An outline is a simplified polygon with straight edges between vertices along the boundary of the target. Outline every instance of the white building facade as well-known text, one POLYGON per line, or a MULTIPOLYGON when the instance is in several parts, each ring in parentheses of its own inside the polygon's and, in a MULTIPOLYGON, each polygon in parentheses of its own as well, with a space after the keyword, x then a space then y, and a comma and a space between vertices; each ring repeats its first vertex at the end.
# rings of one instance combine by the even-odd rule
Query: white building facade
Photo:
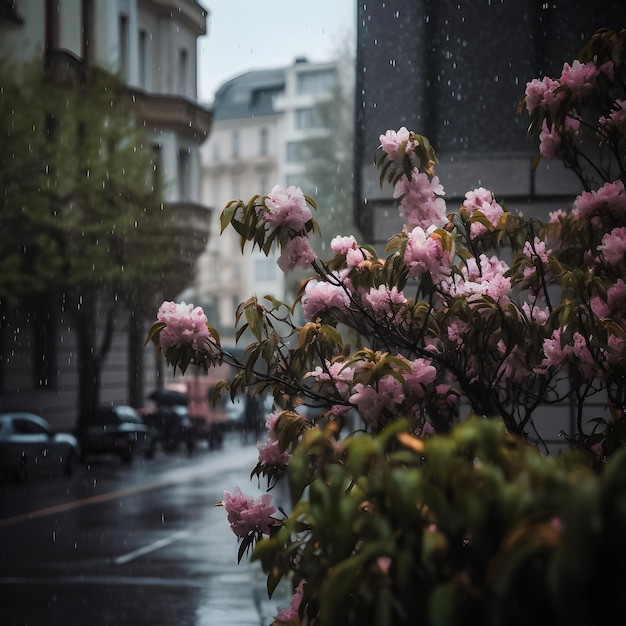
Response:
POLYGON ((352 69, 348 63, 336 62, 316 64, 299 59, 292 65, 281 69, 256 71, 244 74, 226 83, 218 90, 213 107, 214 122, 210 138, 201 148, 203 175, 203 202, 215 208, 207 251, 199 261, 196 288, 198 298, 214 316, 212 320, 225 336, 226 341, 232 338, 236 308, 241 302, 255 294, 260 300, 267 294, 285 300, 285 277, 276 263, 277 254, 267 258, 257 250, 241 254, 238 235, 230 227, 220 236, 219 214, 229 201, 239 199, 246 202, 255 194, 266 195, 274 185, 302 187, 304 193, 314 193, 306 188, 307 143, 313 138, 323 138, 330 132, 321 124, 316 108, 321 101, 330 98, 334 88, 352 69))
MULTIPOLYGON (((197 38, 206 34, 207 10, 196 0, 18 0, 2 4, 0 15, 0 57, 18 64, 41 61, 43 69, 61 80, 67 77, 80 80, 86 76, 90 67, 99 67, 121 78, 134 105, 133 114, 146 129, 152 144, 155 165, 163 185, 164 201, 173 208, 185 224, 184 245, 200 251, 207 243, 210 209, 201 203, 201 173, 199 149, 210 132, 212 116, 209 110, 201 106, 197 99, 197 38)), ((39 413, 60 428, 67 428, 76 423, 78 389, 75 338, 59 313, 55 354, 57 376, 54 382, 45 387, 37 386, 31 371, 36 355, 30 354, 33 331, 24 323, 18 334, 4 318, 0 346, 10 348, 10 354, 0 354, 0 410, 25 410, 39 413)), ((157 375, 153 352, 144 348, 145 328, 128 328, 129 320, 122 315, 102 376, 101 401, 143 406, 147 395, 155 388, 157 375)))

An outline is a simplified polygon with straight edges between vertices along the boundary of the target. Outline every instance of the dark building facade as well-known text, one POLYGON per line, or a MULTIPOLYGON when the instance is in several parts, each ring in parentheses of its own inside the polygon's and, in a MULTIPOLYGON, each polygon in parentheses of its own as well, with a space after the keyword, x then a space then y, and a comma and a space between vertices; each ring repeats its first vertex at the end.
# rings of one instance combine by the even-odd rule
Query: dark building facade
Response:
POLYGON ((626 1, 606 0, 600 3, 560 0, 389 0, 384 2, 364 0, 357 5, 355 220, 367 241, 380 245, 401 226, 387 186, 381 190, 372 164, 380 133, 405 126, 430 138, 440 160, 437 172, 445 188, 449 211, 461 202, 466 191, 485 185, 509 208, 540 215, 564 206, 579 189, 576 180, 557 163, 545 163, 533 174, 530 165, 537 148, 526 140, 527 113, 517 115, 517 106, 528 81, 544 75, 559 76, 564 62, 570 62, 597 28, 606 27, 617 30, 626 27, 626 1))

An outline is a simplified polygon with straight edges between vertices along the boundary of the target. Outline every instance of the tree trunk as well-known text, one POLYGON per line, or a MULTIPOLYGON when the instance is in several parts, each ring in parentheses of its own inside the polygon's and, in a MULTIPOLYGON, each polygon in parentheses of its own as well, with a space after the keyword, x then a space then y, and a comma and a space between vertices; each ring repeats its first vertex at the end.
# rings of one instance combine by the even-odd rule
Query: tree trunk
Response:
POLYGON ((81 292, 80 305, 75 308, 75 328, 78 340, 78 359, 79 403, 78 420, 80 424, 100 406, 100 394, 102 366, 111 346, 114 327, 115 311, 115 303, 106 303, 99 302, 96 294, 86 290, 81 292), (104 324, 101 326, 101 314, 104 314, 104 324), (103 304, 110 306, 99 306, 103 304))

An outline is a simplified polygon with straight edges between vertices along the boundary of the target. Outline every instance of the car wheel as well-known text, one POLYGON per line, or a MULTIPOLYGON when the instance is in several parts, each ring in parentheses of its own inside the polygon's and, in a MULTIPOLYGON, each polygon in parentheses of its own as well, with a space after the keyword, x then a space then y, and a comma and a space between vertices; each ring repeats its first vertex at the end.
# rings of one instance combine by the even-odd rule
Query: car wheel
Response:
POLYGON ((67 455, 66 462, 64 468, 64 475, 71 476, 74 472, 76 468, 77 462, 78 461, 76 453, 72 450, 70 450, 67 455))

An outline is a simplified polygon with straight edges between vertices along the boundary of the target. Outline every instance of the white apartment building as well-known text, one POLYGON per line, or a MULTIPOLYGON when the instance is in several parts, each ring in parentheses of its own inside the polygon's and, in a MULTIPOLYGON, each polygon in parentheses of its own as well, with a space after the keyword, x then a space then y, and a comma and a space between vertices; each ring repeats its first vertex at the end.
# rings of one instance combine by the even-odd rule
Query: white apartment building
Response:
MULTIPOLYGON (((17 0, 0 4, 0 58, 18 63, 41 61, 43 69, 62 80, 67 77, 81 80, 94 65, 120 76, 134 105, 134 114, 149 132, 166 202, 184 219, 185 230, 181 245, 201 251, 207 241, 210 209, 201 203, 201 173, 199 148, 210 132, 212 116, 209 110, 200 105, 197 99, 197 39, 206 33, 207 11, 197 0, 17 0)), ((0 345, 12 345, 11 365, 6 365, 7 359, 0 358, 1 375, 0 410, 22 409, 40 413, 57 427, 69 427, 76 421, 77 387, 75 339, 68 328, 60 329, 59 316, 56 322, 57 347, 44 357, 54 361, 50 368, 57 374, 45 387, 35 383, 31 364, 42 355, 32 354, 32 330, 24 323, 18 334, 12 331, 11 322, 18 328, 19 320, 4 319, 0 331, 0 345)), ((122 317, 102 377, 101 400, 142 406, 148 393, 155 387, 156 368, 152 351, 144 349, 145 328, 128 328, 129 322, 122 317)))
POLYGON ((247 202, 255 194, 266 195, 274 185, 301 187, 305 193, 313 193, 306 188, 307 142, 316 137, 322 138, 328 135, 328 129, 323 126, 315 108, 321 100, 330 98, 337 81, 350 77, 352 68, 341 62, 316 64, 298 58, 293 65, 284 68, 249 72, 227 82, 217 91, 213 108, 214 122, 210 138, 201 148, 203 175, 203 201, 215 209, 209 241, 205 254, 199 261, 196 288, 198 298, 213 315, 212 320, 223 334, 222 341, 232 338, 236 307, 253 294, 262 299, 267 293, 280 299, 285 299, 285 277, 276 263, 277 255, 267 258, 257 250, 241 255, 239 239, 232 228, 220 236, 219 214, 230 200, 241 199, 247 202))

